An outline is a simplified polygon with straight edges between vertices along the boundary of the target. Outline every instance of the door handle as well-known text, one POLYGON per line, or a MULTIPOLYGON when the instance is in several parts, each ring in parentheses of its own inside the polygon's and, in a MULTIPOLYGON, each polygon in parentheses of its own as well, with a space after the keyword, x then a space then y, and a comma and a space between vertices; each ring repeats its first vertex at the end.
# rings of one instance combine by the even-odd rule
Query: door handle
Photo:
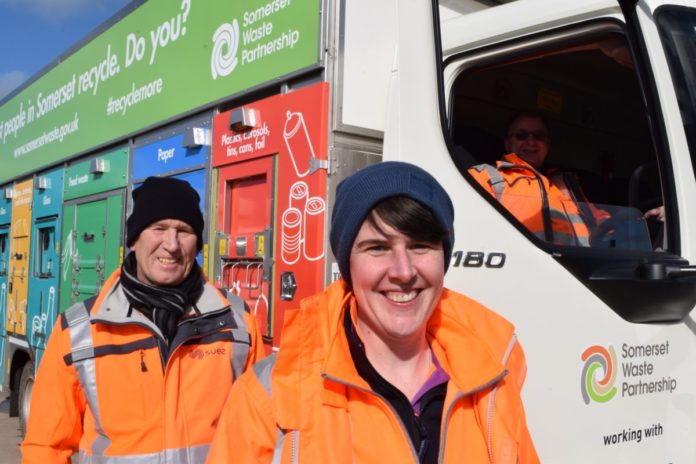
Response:
POLYGON ((283 272, 281 275, 281 286, 280 299, 286 301, 290 301, 294 298, 297 288, 297 282, 295 276, 293 272, 283 272))

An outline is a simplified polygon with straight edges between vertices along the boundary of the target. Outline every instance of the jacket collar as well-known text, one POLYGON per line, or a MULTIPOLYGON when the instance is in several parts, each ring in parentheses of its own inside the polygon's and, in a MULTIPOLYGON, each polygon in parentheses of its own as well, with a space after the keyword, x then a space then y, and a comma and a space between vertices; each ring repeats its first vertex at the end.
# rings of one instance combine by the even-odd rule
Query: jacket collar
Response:
MULTIPOLYGON (((543 183, 545 190, 556 189, 556 188, 545 175, 523 159, 514 153, 509 153, 496 162, 496 168, 503 173, 510 173, 514 174, 515 178, 524 177, 539 180, 543 183)), ((511 185, 515 183, 514 180, 507 179, 506 181, 511 185)))
MULTIPOLYGON (((135 308, 129 316, 129 304, 120 282, 120 268, 108 278, 98 296, 91 313, 91 319, 96 322, 103 322, 117 324, 135 323, 145 325, 157 334, 162 335, 156 325, 135 308)), ((196 305, 202 315, 225 309, 229 304, 226 298, 207 281, 196 305)), ((186 316, 191 316, 195 314, 193 310, 186 316)))
MULTIPOLYGON (((355 299, 342 279, 330 286, 322 293, 303 300, 299 310, 287 311, 277 360, 273 373, 273 402, 279 426, 289 429, 302 429, 302 423, 303 411, 316 395, 321 395, 324 403, 340 407, 346 405, 346 384, 368 390, 369 386, 359 375, 353 363, 342 322, 345 309, 355 311, 355 299), (328 378, 337 382, 319 382, 318 377, 328 378)), ((478 319, 483 314, 488 317, 490 311, 462 295, 445 289, 427 327, 427 337, 440 363, 458 390, 465 393, 471 392, 494 383, 505 374, 501 355, 491 348, 501 335, 505 341, 513 336, 513 326, 494 314, 491 321, 478 319), (480 337, 476 323, 490 323, 495 327, 496 340, 485 340, 480 337)))
POLYGON ((518 172, 523 172, 528 176, 539 177, 544 175, 522 158, 515 153, 510 153, 505 155, 501 159, 496 162, 496 168, 499 170, 518 172))
POLYGON ((527 167, 531 167, 531 165, 518 155, 515 153, 508 153, 502 157, 502 160, 498 160, 495 164, 505 163, 505 162, 516 165, 521 165, 527 167))

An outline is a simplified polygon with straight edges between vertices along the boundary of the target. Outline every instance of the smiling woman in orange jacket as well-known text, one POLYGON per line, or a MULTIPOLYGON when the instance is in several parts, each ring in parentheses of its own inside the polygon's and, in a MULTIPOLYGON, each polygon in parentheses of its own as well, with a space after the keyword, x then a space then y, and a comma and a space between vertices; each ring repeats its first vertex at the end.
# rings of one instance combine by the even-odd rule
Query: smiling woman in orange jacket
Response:
POLYGON ((339 184, 332 220, 331 245, 343 277, 321 294, 304 300, 299 310, 287 312, 279 353, 259 362, 232 387, 207 463, 243 462, 422 463, 534 463, 539 462, 526 425, 520 392, 526 371, 524 356, 509 322, 471 299, 442 287, 452 248, 453 210, 449 196, 433 178, 418 167, 398 162, 386 162, 363 169, 339 184))

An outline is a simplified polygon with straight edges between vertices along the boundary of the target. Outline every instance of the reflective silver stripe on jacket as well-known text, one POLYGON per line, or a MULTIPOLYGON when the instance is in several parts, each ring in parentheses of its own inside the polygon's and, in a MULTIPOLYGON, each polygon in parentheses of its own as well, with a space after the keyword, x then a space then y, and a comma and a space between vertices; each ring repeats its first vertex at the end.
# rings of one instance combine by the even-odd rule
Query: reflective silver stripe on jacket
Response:
MULTIPOLYGON (((498 169, 513 169, 517 168, 521 169, 525 169, 533 173, 535 179, 539 185, 541 205, 541 212, 543 228, 545 233, 545 240, 554 243, 555 241, 554 234, 550 214, 550 206, 548 193, 544 184, 542 174, 531 166, 529 165, 516 165, 510 162, 505 161, 498 164, 498 169)), ((513 184, 523 178, 521 177, 512 182, 513 184)))
MULTIPOLYGON (((178 464, 196 464, 205 462, 210 446, 209 444, 183 448, 164 450, 158 453, 122 456, 103 456, 104 452, 111 444, 111 440, 104 431, 100 415, 96 381, 95 350, 91 332, 90 314, 83 301, 68 309, 64 315, 67 323, 71 342, 71 357, 76 370, 79 382, 94 417, 94 426, 97 437, 92 445, 89 453, 82 448, 79 453, 79 463, 128 464, 132 463, 153 464, 171 463, 178 464)), ((245 308, 243 300, 237 298, 229 300, 232 307, 231 313, 238 328, 233 330, 233 342, 231 360, 234 369, 237 364, 239 374, 235 371, 235 377, 241 374, 250 349, 251 337, 242 316, 245 308), (234 361, 238 357, 242 361, 234 361)), ((220 308, 220 299, 216 291, 206 284, 203 294, 199 300, 200 306, 220 308)), ((95 320, 117 323, 123 322, 101 314, 95 320)), ((101 305, 105 305, 108 300, 121 297, 123 292, 111 292, 101 305)), ((138 323, 150 322, 143 318, 138 323)))
MULTIPOLYGON (((281 462, 283 448, 287 435, 291 434, 291 462, 294 464, 299 462, 299 431, 295 430, 288 431, 278 428, 278 433, 274 449, 274 453, 272 461, 273 464, 280 464, 281 462)), ((260 361, 254 364, 253 371, 257 379, 261 384, 270 397, 272 392, 271 381, 271 377, 273 368, 277 359, 277 353, 273 353, 260 361)))
MULTIPOLYGON (((552 208, 550 211, 552 219, 556 219, 562 221, 571 223, 571 229, 573 232, 572 239, 566 244, 585 246, 589 246, 589 237, 578 235, 575 231, 575 225, 586 225, 582 217, 576 214, 557 210, 552 208)), ((564 234, 562 231, 554 230, 555 239, 558 239, 558 236, 564 234)))
MULTIPOLYGON (((551 219, 570 223, 573 230, 573 235, 554 229, 552 230, 553 234, 553 242, 560 245, 572 245, 589 246, 589 238, 584 236, 578 236, 575 232, 573 225, 585 225, 585 221, 580 215, 556 209, 549 206, 549 214, 551 219)), ((506 162, 501 162, 499 168, 487 164, 483 164, 472 167, 479 172, 485 171, 489 177, 488 182, 494 191, 496 199, 500 201, 506 186, 505 181, 498 169, 509 169, 522 167, 528 169, 524 166, 521 166, 506 162)), ((543 231, 533 231, 534 235, 543 240, 547 240, 547 235, 545 230, 543 231)), ((541 175, 537 171, 532 168, 528 168, 539 180, 541 175)), ((541 192, 543 196, 546 192, 541 192)))
POLYGON ((204 464, 211 446, 207 445, 195 446, 197 447, 166 450, 160 453, 120 456, 89 456, 81 450, 79 453, 79 464, 160 464, 164 463, 171 464, 204 464))
POLYGON ((73 359, 73 365, 76 370, 79 382, 94 417, 96 431, 98 435, 92 446, 92 454, 100 456, 111 443, 110 439, 105 433, 101 422, 96 381, 96 373, 94 357, 94 347, 91 333, 89 313, 84 303, 78 303, 66 311, 64 316, 70 332, 71 352, 73 359))
POLYGON ((277 359, 277 352, 275 352, 270 355, 255 363, 252 368, 255 375, 270 397, 272 393, 271 386, 271 377, 272 371, 277 359))
MULTIPOLYGON (((496 393, 498 388, 498 383, 492 389, 489 399, 487 426, 487 446, 489 455, 489 459, 491 463, 493 462, 492 437, 492 424, 494 412, 494 402, 496 393)), ((513 334, 504 354, 502 361, 503 366, 507 365, 508 360, 517 341, 517 335, 513 334)))
POLYGON ((277 439, 275 444, 273 457, 272 464, 280 464, 282 456, 282 450, 286 434, 284 430, 279 429, 277 439))
POLYGON ((238 328, 233 330, 233 339, 232 356, 231 360, 234 379, 236 380, 243 372, 249 353, 251 342, 251 336, 244 320, 243 316, 246 311, 246 305, 243 299, 227 291, 227 300, 229 301, 233 318, 238 328))
POLYGON ((496 200, 500 201, 500 199, 505 188, 505 185, 503 177, 500 174, 497 168, 491 165, 487 164, 482 164, 472 167, 479 172, 486 171, 489 177, 488 182, 495 194, 496 200))

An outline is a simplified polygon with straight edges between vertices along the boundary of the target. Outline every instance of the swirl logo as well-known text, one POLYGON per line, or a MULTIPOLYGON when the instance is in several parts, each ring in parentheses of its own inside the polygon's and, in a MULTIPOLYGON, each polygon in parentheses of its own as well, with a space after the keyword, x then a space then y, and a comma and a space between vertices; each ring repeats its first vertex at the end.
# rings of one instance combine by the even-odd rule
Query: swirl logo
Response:
POLYGON ((582 372, 581 379, 581 390, 584 402, 588 405, 591 400, 598 403, 605 403, 611 400, 617 392, 615 385, 617 362, 615 349, 610 345, 607 349, 597 344, 586 349, 580 358, 585 362, 582 372), (596 378, 602 375, 604 375, 600 378, 596 378))
POLYGON ((224 77, 230 74, 235 68, 238 62, 237 55, 240 37, 238 21, 235 19, 230 23, 225 23, 218 27, 213 36, 212 40, 214 45, 213 46, 211 58, 211 72, 214 80, 220 77, 224 77))

